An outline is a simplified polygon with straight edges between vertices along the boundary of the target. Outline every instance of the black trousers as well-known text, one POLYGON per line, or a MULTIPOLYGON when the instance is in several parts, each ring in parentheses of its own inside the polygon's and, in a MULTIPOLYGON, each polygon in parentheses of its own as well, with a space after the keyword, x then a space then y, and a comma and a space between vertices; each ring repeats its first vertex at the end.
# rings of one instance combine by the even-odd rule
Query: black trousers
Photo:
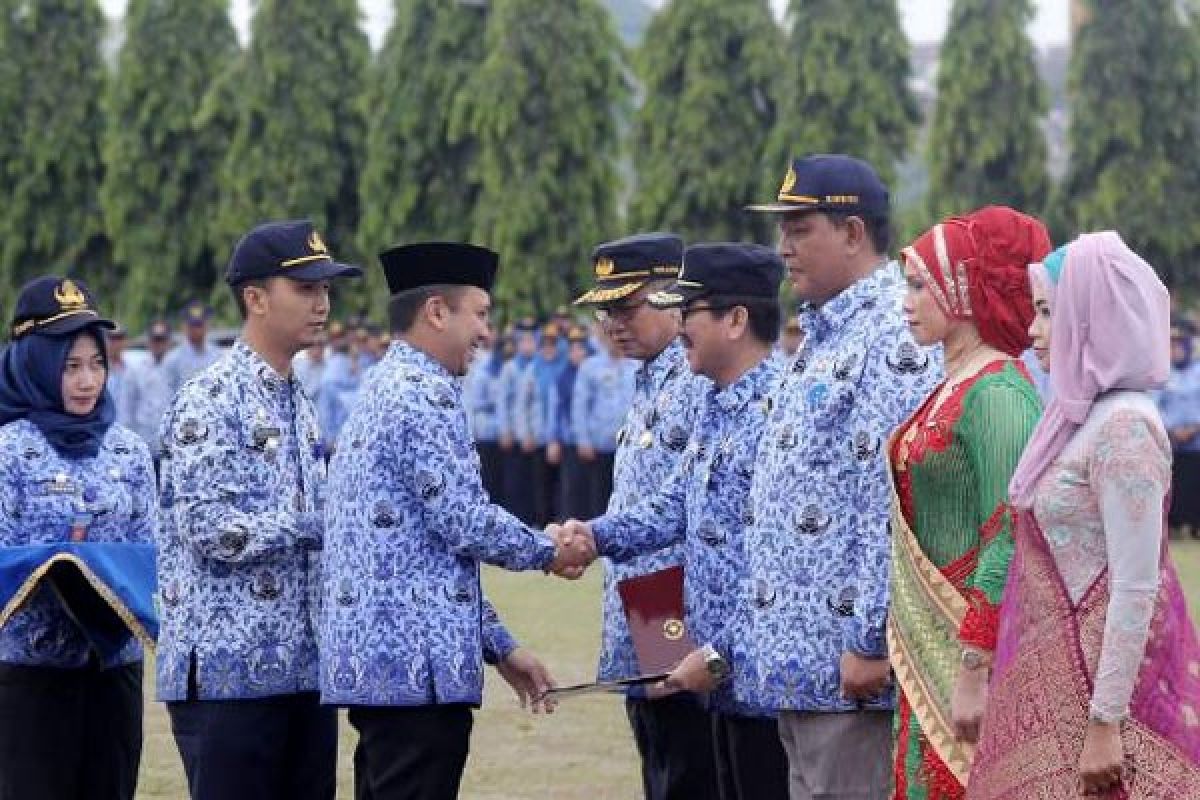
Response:
POLYGON ((142 744, 143 728, 142 663, 102 670, 97 668, 61 669, 0 664, 0 800, 132 800, 135 794, 142 744))
POLYGON ((334 800, 336 789, 337 722, 335 708, 321 705, 316 691, 256 699, 185 701, 166 704, 193 800, 334 800))
POLYGON ((721 800, 789 800, 788 760, 778 732, 778 721, 773 718, 759 718, 720 713, 712 713, 712 724, 716 771, 721 800))
POLYGON ((579 460, 576 448, 572 446, 564 446, 560 474, 560 497, 561 517, 585 520, 595 517, 591 500, 591 491, 588 481, 588 475, 585 464, 579 460))
POLYGON ((535 515, 533 483, 534 479, 534 455, 525 453, 521 450, 520 445, 514 445, 503 457, 505 508, 523 522, 530 525, 535 524, 535 515))
POLYGON ((352 707, 348 713, 349 722, 360 734, 354 758, 355 800, 453 800, 458 797, 460 784, 467 757, 473 718, 471 707, 462 704, 409 707, 352 707))
POLYGON ((591 518, 605 513, 613 490, 613 475, 615 455, 611 453, 597 453, 594 460, 585 464, 587 470, 591 510, 587 518, 591 518))
POLYGON ((1169 525, 1173 528, 1186 525, 1195 529, 1200 527, 1200 453, 1183 451, 1173 452, 1171 502, 1168 517, 1169 525))
POLYGON ((480 442, 476 443, 477 450, 480 458, 482 483, 492 502, 501 505, 505 505, 502 454, 496 442, 480 442))
POLYGON ((543 445, 532 454, 533 466, 534 519, 536 525, 541 526, 562 518, 560 512, 559 496, 560 466, 548 462, 546 449, 543 445))
POLYGON ((719 800, 711 715, 691 693, 680 693, 654 700, 626 698, 626 708, 642 763, 643 786, 646 800, 719 800))

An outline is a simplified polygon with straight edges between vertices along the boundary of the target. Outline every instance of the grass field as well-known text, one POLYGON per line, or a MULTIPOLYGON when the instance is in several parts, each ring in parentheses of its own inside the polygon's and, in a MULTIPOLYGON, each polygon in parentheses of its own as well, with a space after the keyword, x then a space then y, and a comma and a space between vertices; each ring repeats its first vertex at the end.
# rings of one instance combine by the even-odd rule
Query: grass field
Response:
MULTIPOLYGON (((462 797, 483 800, 631 800, 641 796, 635 754, 619 697, 576 698, 566 702, 550 717, 536 717, 520 710, 507 686, 489 669, 483 710, 477 714, 462 797)), ((540 655, 562 684, 592 679, 595 668, 599 628, 600 573, 596 569, 578 583, 570 584, 533 574, 511 574, 489 569, 484 577, 488 594, 517 638, 540 655)), ((177 800, 186 796, 185 783, 163 707, 148 699, 145 744, 138 797, 147 800, 177 800)), ((1200 619, 1200 542, 1173 543, 1173 553, 1195 617, 1200 619)), ((351 799, 351 765, 355 734, 343 720, 339 766, 339 798, 351 799)))

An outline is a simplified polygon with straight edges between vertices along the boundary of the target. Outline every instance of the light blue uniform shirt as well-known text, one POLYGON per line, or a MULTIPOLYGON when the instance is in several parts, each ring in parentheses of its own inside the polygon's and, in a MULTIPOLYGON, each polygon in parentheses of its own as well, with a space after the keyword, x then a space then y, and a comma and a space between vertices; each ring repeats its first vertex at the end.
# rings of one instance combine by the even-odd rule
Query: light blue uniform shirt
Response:
POLYGON ((572 402, 571 419, 576 445, 589 446, 599 453, 614 453, 617 448, 617 436, 625 422, 634 396, 638 363, 630 359, 610 356, 607 352, 602 351, 587 358, 581 363, 576 380, 572 402))

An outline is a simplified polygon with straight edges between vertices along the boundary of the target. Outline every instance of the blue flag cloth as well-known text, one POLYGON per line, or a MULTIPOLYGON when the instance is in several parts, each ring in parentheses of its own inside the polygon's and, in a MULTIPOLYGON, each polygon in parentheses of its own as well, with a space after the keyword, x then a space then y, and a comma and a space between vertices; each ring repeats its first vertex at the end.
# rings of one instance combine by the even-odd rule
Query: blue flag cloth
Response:
POLYGON ((41 585, 48 586, 103 660, 115 657, 133 634, 148 648, 153 648, 158 632, 158 615, 155 606, 156 578, 154 545, 145 544, 79 542, 0 547, 0 627, 4 626, 41 585))

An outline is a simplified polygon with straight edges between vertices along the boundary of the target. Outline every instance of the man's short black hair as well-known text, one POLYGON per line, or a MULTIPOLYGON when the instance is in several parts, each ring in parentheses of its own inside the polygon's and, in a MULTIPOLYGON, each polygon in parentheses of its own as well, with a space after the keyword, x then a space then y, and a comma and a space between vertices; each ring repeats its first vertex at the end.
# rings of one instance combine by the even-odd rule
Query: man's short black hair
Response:
POLYGON ((823 211, 832 224, 839 228, 845 227, 849 217, 855 216, 862 220, 867 234, 873 244, 875 250, 880 256, 888 254, 892 243, 892 231, 889 217, 867 216, 831 211, 823 211))
POLYGON ((752 336, 761 343, 769 345, 773 344, 778 340, 782 318, 782 309, 778 299, 759 299, 749 300, 745 298, 728 298, 724 300, 719 295, 711 297, 708 301, 711 305, 722 308, 713 314, 722 319, 736 306, 746 307, 748 314, 748 327, 752 336))
POLYGON ((269 278, 259 278, 257 279, 251 279, 240 282, 231 287, 232 292, 238 312, 242 321, 246 320, 248 316, 248 311, 243 294, 243 290, 248 287, 253 287, 262 289, 266 288, 269 278))
POLYGON ((461 285, 437 284, 418 287, 392 295, 389 301, 389 317, 391 330, 396 333, 406 333, 412 328, 421 309, 427 300, 435 296, 442 296, 452 309, 456 308, 462 293, 467 287, 461 285))

